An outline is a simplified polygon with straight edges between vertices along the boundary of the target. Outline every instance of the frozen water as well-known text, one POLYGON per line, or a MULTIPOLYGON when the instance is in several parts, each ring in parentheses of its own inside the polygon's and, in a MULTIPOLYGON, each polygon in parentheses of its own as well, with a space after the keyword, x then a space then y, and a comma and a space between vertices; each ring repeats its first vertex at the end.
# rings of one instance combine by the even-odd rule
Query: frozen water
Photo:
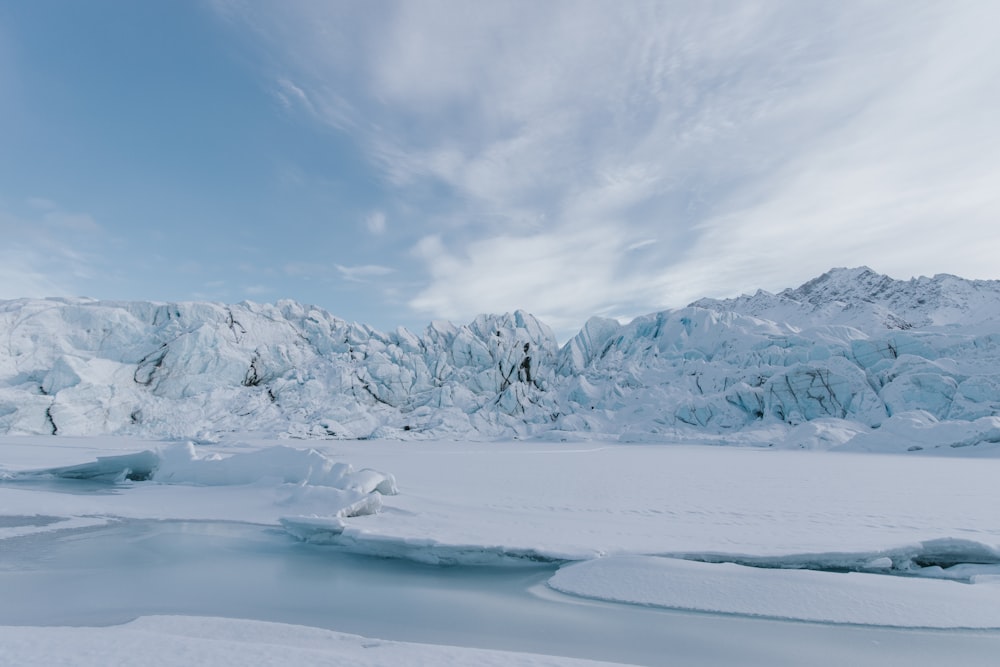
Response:
POLYGON ((912 580, 878 574, 821 572, 802 569, 763 569, 728 563, 701 563, 675 559, 644 556, 621 556, 593 560, 564 567, 550 579, 549 584, 562 592, 607 600, 681 609, 825 622, 929 628, 981 628, 1000 629, 1000 584, 991 580, 973 584, 928 579, 912 580))
MULTIPOLYGON (((255 664, 276 649, 275 664, 285 664, 306 648, 334 652, 344 664, 439 664, 435 660, 454 660, 456 664, 568 664, 564 658, 541 658, 539 654, 608 660, 646 665, 803 665, 941 664, 988 665, 1000 647, 997 633, 920 633, 889 629, 795 624, 581 601, 544 590, 556 565, 517 567, 432 567, 404 561, 363 558, 298 543, 275 530, 232 523, 125 521, 99 529, 56 532, 6 541, 0 559, 0 658, 7 664, 55 664, 58 658, 81 666, 107 664, 133 659, 138 648, 144 664, 189 665, 191 660, 223 665, 241 658, 255 664), (346 638, 301 627, 333 629, 379 639, 346 638), (290 623, 297 627, 260 625, 259 621, 290 623), (137 617, 170 614, 119 626, 137 617), (395 645, 396 641, 421 641, 421 646, 395 645), (488 649, 477 654, 449 647, 488 649), (529 652, 510 656, 495 651, 529 652)), ((333 657, 307 653, 300 657, 309 664, 324 664, 333 657)))

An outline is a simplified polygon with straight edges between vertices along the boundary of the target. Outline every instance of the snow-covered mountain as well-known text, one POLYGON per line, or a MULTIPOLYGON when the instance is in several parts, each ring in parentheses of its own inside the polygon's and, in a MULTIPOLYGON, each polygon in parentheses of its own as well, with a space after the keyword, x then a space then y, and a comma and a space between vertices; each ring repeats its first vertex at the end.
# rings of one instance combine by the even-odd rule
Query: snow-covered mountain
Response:
POLYGON ((703 299, 690 304, 720 312, 731 311, 773 321, 794 323, 798 326, 829 324, 849 325, 870 334, 875 334, 886 329, 932 329, 936 327, 957 327, 986 331, 1000 331, 1000 312, 997 308, 1000 281, 969 280, 945 274, 902 281, 877 273, 866 267, 833 269, 795 289, 786 289, 775 295, 761 290, 751 296, 747 295, 725 300, 703 299))
POLYGON ((131 434, 159 437, 211 438, 230 431, 264 431, 298 437, 387 438, 528 436, 569 437, 610 436, 627 440, 708 439, 793 446, 922 447, 918 442, 962 446, 1000 438, 1000 281, 971 281, 947 275, 901 281, 863 269, 835 269, 795 289, 722 300, 700 300, 684 308, 647 315, 626 324, 596 317, 561 348, 549 328, 526 312, 480 317, 464 326, 434 322, 420 336, 402 328, 388 334, 339 319, 317 308, 285 300, 274 305, 242 304, 113 302, 80 299, 12 300, 0 305, 0 433, 131 434))

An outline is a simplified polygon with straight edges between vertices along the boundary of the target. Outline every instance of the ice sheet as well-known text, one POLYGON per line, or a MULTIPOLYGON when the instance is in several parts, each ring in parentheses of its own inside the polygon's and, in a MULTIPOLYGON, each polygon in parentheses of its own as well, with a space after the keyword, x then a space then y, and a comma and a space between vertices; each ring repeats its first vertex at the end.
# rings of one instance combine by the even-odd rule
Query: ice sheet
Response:
POLYGON ((549 586, 566 593, 605 600, 697 611, 748 615, 806 621, 928 628, 1000 628, 1000 581, 995 577, 969 584, 938 580, 905 578, 881 574, 820 572, 803 570, 753 568, 730 563, 712 564, 649 556, 618 556, 567 565, 549 580, 549 586))

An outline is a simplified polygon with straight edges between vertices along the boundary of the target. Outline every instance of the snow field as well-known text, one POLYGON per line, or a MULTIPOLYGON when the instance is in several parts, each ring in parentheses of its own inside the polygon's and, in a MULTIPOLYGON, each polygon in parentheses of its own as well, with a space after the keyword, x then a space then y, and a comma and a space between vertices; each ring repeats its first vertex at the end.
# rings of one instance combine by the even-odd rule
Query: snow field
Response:
POLYGON ((294 665, 360 667, 396 667, 400 665, 438 667, 471 665, 517 667, 582 667, 615 664, 586 660, 500 651, 379 640, 308 627, 246 620, 176 616, 141 617, 120 627, 0 627, 0 664, 24 667, 63 665, 83 666, 140 664, 152 667, 203 664, 215 667, 280 666, 294 665))
POLYGON ((234 521, 279 526, 297 539, 348 552, 441 565, 584 561, 585 565, 563 569, 553 582, 558 589, 587 596, 670 607, 836 622, 928 627, 999 627, 1000 591, 989 575, 1000 575, 1000 525, 996 520, 1000 460, 902 456, 687 446, 654 446, 586 443, 328 442, 314 450, 236 439, 214 445, 129 443, 140 452, 124 455, 122 442, 31 438, 5 443, 4 449, 23 465, 1 471, 0 504, 9 522, 0 536, 13 537, 124 518, 234 521), (105 442, 112 443, 96 462, 45 467, 44 462, 64 462, 75 444, 92 453, 105 442), (80 487, 99 492, 55 493, 57 484, 92 484, 101 479, 106 485, 80 487), (346 460, 360 460, 396 474, 353 469, 346 460), (823 590, 844 590, 843 599, 823 594, 823 590), (886 607, 870 603, 881 595, 886 607), (396 475, 404 481, 397 496, 396 475), (651 597, 635 599, 635 589, 651 597), (33 456, 37 466, 23 466, 33 456), (667 556, 642 560, 621 558, 667 556))

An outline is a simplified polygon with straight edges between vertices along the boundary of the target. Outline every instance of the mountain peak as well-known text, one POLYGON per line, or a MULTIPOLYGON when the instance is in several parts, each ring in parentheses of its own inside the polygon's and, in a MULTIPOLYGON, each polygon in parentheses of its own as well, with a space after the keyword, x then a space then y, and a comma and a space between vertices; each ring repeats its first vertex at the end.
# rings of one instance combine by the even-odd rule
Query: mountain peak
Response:
POLYGON ((834 268, 796 288, 788 288, 774 294, 759 290, 754 294, 725 300, 703 299, 691 305, 720 311, 730 310, 737 313, 800 326, 814 326, 824 324, 845 324, 869 333, 893 329, 950 325, 977 326, 1000 319, 1000 281, 973 281, 945 274, 900 281, 864 266, 850 268, 834 268))
POLYGON ((783 290, 780 294, 799 300, 822 300, 870 292, 876 289, 883 288, 889 283, 894 282, 892 278, 874 271, 866 266, 851 268, 834 268, 794 289, 783 290))

